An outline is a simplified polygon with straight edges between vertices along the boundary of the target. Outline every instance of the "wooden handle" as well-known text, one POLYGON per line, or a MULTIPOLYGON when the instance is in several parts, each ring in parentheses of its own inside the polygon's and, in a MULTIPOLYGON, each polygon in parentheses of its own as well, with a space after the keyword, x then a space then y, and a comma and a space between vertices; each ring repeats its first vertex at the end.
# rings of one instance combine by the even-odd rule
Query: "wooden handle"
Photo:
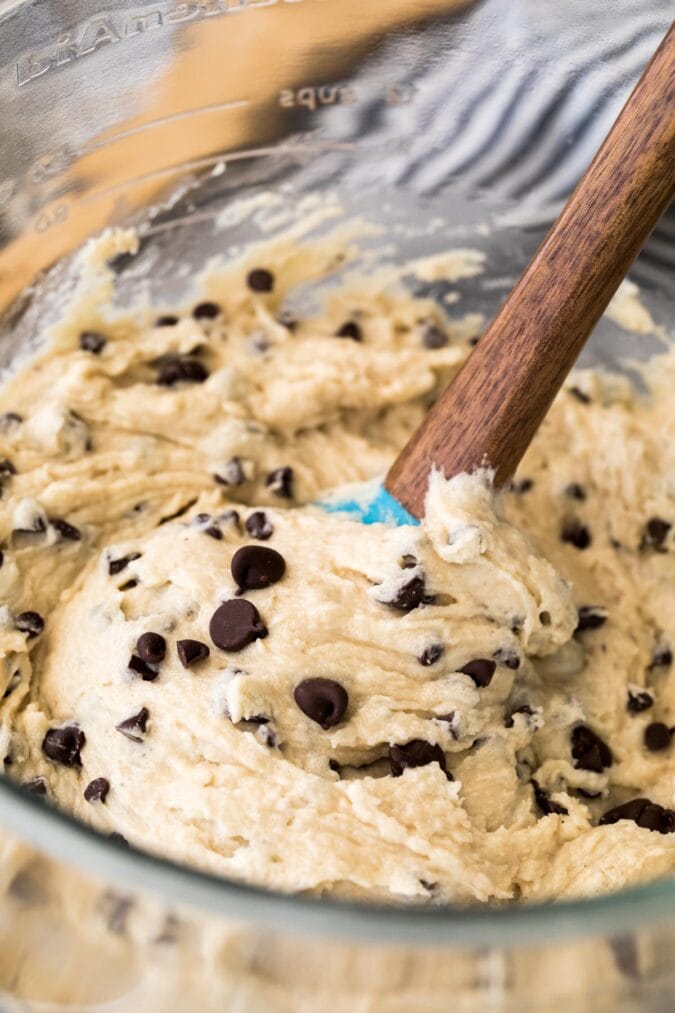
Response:
POLYGON ((497 486, 506 482, 514 471, 588 337, 675 191, 675 21, 643 74, 586 173, 508 299, 457 376, 445 390, 391 468, 384 484, 388 490, 413 516, 422 517, 430 470, 435 467, 449 477, 487 465, 495 469, 497 486))

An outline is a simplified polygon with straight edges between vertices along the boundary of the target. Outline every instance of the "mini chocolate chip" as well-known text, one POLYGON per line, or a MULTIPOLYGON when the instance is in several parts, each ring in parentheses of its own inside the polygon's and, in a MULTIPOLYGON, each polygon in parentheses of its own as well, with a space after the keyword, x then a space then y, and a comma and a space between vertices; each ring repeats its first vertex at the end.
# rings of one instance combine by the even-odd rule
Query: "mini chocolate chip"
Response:
POLYGON ((272 535, 275 529, 264 511, 256 511, 249 516, 245 522, 245 527, 249 535, 259 540, 268 540, 272 535))
POLYGON ((6 435, 12 432, 22 424, 23 418, 20 414, 12 411, 11 411, 0 414, 0 434, 6 435))
POLYGON ((535 779, 531 779, 531 783, 536 803, 539 808, 544 815, 554 814, 563 815, 569 815, 569 811, 563 806, 550 799, 549 795, 543 790, 535 779))
POLYGON ((42 751, 47 758, 66 767, 81 767, 81 761, 80 752, 86 741, 85 733, 78 726, 73 724, 49 729, 45 734, 42 744, 42 751))
POLYGON ((215 540, 223 540, 223 532, 216 525, 211 525, 203 529, 203 533, 207 535, 215 540))
POLYGON ((675 832, 675 813, 645 798, 637 798, 622 804, 606 812, 599 821, 600 825, 610 825, 624 819, 633 821, 640 827, 653 831, 657 831, 663 834, 675 832))
POLYGON ((652 548, 658 551, 662 550, 666 539, 672 527, 672 524, 658 517, 654 517, 647 521, 643 533, 640 545, 640 549, 652 548))
POLYGON ((83 331, 79 337, 79 344, 81 349, 96 355, 99 355, 107 343, 107 337, 99 332, 91 331, 83 331))
POLYGON ((160 316, 155 320, 154 327, 160 327, 173 326, 179 323, 179 317, 174 314, 165 314, 160 316))
POLYGON ((178 656, 184 668, 188 669, 193 665, 207 658, 210 653, 210 649, 206 644, 196 640, 188 639, 178 640, 176 645, 178 656))
POLYGON ((155 681, 158 676, 159 672, 137 655, 132 655, 128 664, 128 669, 135 674, 140 675, 143 681, 155 681))
POLYGON ((82 536, 80 530, 68 522, 61 518, 49 518, 49 523, 58 533, 62 540, 73 541, 80 541, 82 536))
POLYGON ((423 603, 426 591, 424 577, 416 574, 398 588, 393 598, 382 603, 404 612, 409 612, 420 606, 423 603))
POLYGON ((434 323, 428 323, 425 327, 422 334, 422 342, 425 347, 431 350, 439 349, 447 346, 449 340, 447 335, 439 326, 434 323))
POLYGON ((626 706, 629 713, 639 713, 649 709, 653 706, 654 700, 651 694, 646 691, 642 691, 635 693, 629 691, 626 706))
POLYGON ((428 646, 418 657, 418 662, 425 667, 433 666, 444 654, 444 645, 436 643, 428 646))
POLYGON ((266 485, 274 495, 282 498, 293 499, 294 472, 292 468, 287 466, 282 466, 271 471, 266 478, 266 485))
POLYGON ((242 547, 235 552, 231 562, 231 570, 233 578, 241 590, 264 589, 278 582, 284 575, 286 567, 284 557, 274 549, 264 546, 251 545, 242 547))
POLYGON ((414 568, 419 565, 419 561, 414 555, 410 554, 405 554, 400 561, 400 565, 402 569, 407 569, 414 568))
POLYGON ((494 652, 493 657, 495 661, 514 671, 519 669, 521 662, 520 657, 516 651, 510 648, 501 648, 494 652))
POLYGON ((591 399, 589 395, 588 395, 577 386, 573 386, 568 389, 569 393, 578 401, 583 404, 591 404, 591 399))
POLYGON ((572 483, 567 485, 564 491, 567 497, 579 501, 586 501, 586 492, 584 486, 578 483, 572 483))
POLYGON ((139 743, 143 742, 143 737, 147 729, 147 723, 150 716, 148 709, 143 707, 138 713, 122 721, 115 726, 118 731, 132 741, 139 743))
POLYGON ((44 626, 44 620, 41 615, 33 611, 26 611, 16 616, 14 622, 15 628, 21 632, 26 633, 29 640, 34 638, 43 632, 44 626))
POLYGON ((159 385, 171 387, 180 382, 202 383, 208 378, 209 372, 203 364, 196 359, 189 356, 173 356, 167 358, 160 367, 157 376, 157 381, 159 385))
POLYGON ((334 680, 318 677, 304 680, 295 687, 293 695, 296 703, 303 713, 326 730, 338 724, 342 719, 347 711, 349 700, 347 692, 341 684, 334 680))
POLYGON ((219 514, 216 519, 220 525, 227 525, 231 524, 238 532, 241 530, 241 522, 239 512, 233 509, 229 509, 219 514))
POLYGON ((108 794, 110 789, 110 783, 106 778, 100 777, 91 781, 86 787, 83 794, 86 801, 90 803, 105 803, 108 794))
POLYGON ((13 462, 6 458, 4 459, 0 459, 0 479, 6 479, 17 474, 16 469, 13 462))
POLYGON ((587 527, 576 520, 570 519, 563 524, 560 535, 561 541, 575 546, 578 550, 584 550, 590 546, 592 540, 591 535, 587 527))
POLYGON ((241 650, 256 640, 267 637, 268 631, 255 606, 245 599, 232 599, 225 602, 218 607, 210 620, 209 629, 210 635, 215 645, 225 651, 235 652, 241 650))
POLYGON ((199 320, 206 319, 211 320, 216 318, 221 311, 221 307, 217 303, 210 301, 204 301, 194 306, 192 310, 192 315, 194 319, 199 320))
POLYGON ((164 660, 166 652, 166 641, 164 637, 154 632, 146 632, 139 637, 137 641, 136 648, 137 653, 143 661, 151 663, 158 664, 164 660))
POLYGON ((577 633, 597 629, 604 625, 607 620, 607 612, 602 606, 581 606, 578 610, 578 622, 575 631, 577 633))
POLYGON ((648 670, 664 667, 671 667, 673 660, 672 650, 668 647, 662 647, 655 650, 650 663, 648 666, 648 670))
POLYGON ((363 335, 361 327, 356 321, 350 320, 342 324, 335 333, 335 337, 350 339, 360 343, 363 339, 363 335))
POLYGON ((602 774, 603 769, 612 765, 613 759, 611 751, 602 739, 587 726, 579 725, 572 730, 571 737, 571 752, 577 768, 602 774))
POLYGON ((297 318, 293 312, 289 310, 282 310, 276 318, 278 323, 287 329, 292 332, 296 330, 299 322, 297 318))
POLYGON ((389 757, 392 776, 397 777, 401 776, 406 769, 421 767, 436 762, 445 773, 449 780, 453 780, 452 775, 448 772, 445 755, 440 745, 430 743, 424 740, 416 739, 401 745, 389 745, 389 757))
POLYGON ((496 662, 491 659, 475 659, 470 661, 463 666, 458 671, 471 677, 477 687, 484 688, 490 684, 496 669, 496 662))
POLYGON ((46 797, 48 792, 47 783, 44 777, 37 776, 23 783, 22 787, 30 794, 40 797, 46 797))
POLYGON ((118 590, 125 592, 134 588, 139 584, 138 580, 133 578, 128 580, 124 583, 119 586, 118 590))
POLYGON ((540 622, 543 626, 547 627, 551 625, 551 617, 550 612, 544 610, 539 613, 538 617, 540 622))
POLYGON ((126 568, 129 563, 141 557, 141 553, 137 552, 133 552, 125 557, 121 557, 115 560, 109 560, 108 565, 108 571, 109 575, 116 575, 126 568))
POLYGON ((514 725, 514 715, 521 714, 531 716, 535 713, 529 704, 524 704, 515 708, 505 720, 504 724, 506 728, 512 728, 514 725))
POLYGON ((229 487, 234 486, 239 486, 245 483, 246 479, 246 475, 240 458, 236 456, 230 459, 214 476, 215 481, 222 485, 229 487))
POLYGON ((113 832, 108 835, 109 840, 115 843, 120 846, 127 848, 130 846, 127 840, 121 833, 117 832, 113 832))
POLYGON ((264 268, 257 268, 250 271, 247 276, 246 281, 249 288, 253 291, 259 293, 267 293, 273 291, 275 279, 272 272, 264 268))
POLYGON ((516 494, 523 494, 529 491, 533 488, 534 484, 533 480, 527 477, 520 479, 514 480, 510 483, 509 490, 516 494))
POLYGON ((643 738, 645 747, 649 750, 655 752, 664 750, 670 745, 671 737, 670 729, 664 724, 660 722, 651 722, 645 729, 643 738))

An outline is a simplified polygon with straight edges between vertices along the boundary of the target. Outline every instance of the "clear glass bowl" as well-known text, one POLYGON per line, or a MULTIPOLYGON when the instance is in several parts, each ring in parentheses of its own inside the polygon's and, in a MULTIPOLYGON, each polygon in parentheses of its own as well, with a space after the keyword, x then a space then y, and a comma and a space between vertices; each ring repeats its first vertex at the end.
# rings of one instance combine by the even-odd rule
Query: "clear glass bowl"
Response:
MULTIPOLYGON (((269 191, 282 195, 290 220, 301 219, 311 194, 331 194, 347 218, 359 215, 383 227, 376 243, 397 260, 458 245, 485 250, 486 275, 458 283, 462 311, 492 313, 530 256, 665 31, 672 11, 670 0, 559 0, 557 4, 495 0, 162 0, 0 0, 0 368, 39 346, 45 322, 60 312, 73 280, 69 257, 85 239, 112 224, 137 224, 142 238, 139 254, 115 261, 121 299, 148 293, 161 302, 180 301, 203 260, 272 234, 279 225, 253 200, 248 215, 233 212, 234 201, 269 191)), ((670 880, 584 902, 497 908, 381 908, 282 895, 215 878, 115 845, 0 778, 0 1007, 4 1010, 173 1010, 388 1011, 468 1009, 667 1010, 675 987, 675 886, 670 880)), ((632 273, 656 322, 671 327, 675 228, 671 215, 659 227, 632 273)), ((584 354, 587 360, 621 368, 624 356, 649 355, 654 345, 604 320, 584 354)))

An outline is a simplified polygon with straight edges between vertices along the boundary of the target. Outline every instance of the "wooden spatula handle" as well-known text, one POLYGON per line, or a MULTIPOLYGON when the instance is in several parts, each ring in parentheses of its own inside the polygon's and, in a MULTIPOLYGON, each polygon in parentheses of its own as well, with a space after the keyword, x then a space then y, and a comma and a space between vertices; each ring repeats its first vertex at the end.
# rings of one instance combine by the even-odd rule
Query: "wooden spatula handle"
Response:
POLYGON ((675 191, 675 21, 635 88, 603 144, 513 292, 455 379, 445 390, 389 472, 385 484, 394 497, 416 517, 422 517, 430 470, 435 467, 449 477, 488 464, 496 470, 496 485, 504 484, 512 475, 590 333, 675 191))

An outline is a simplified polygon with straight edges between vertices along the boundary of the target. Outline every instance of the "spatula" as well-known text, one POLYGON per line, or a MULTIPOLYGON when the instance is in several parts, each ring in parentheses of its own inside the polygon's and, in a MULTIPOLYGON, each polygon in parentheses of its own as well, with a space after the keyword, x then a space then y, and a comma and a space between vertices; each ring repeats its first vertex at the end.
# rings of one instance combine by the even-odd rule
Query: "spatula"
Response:
POLYGON ((444 391, 390 469, 382 485, 366 496, 327 499, 319 505, 331 512, 344 512, 365 523, 416 524, 423 516, 429 477, 434 468, 449 478, 487 466, 493 469, 497 488, 510 479, 591 332, 675 192, 675 21, 631 94, 600 149, 515 288, 456 377, 444 391))

